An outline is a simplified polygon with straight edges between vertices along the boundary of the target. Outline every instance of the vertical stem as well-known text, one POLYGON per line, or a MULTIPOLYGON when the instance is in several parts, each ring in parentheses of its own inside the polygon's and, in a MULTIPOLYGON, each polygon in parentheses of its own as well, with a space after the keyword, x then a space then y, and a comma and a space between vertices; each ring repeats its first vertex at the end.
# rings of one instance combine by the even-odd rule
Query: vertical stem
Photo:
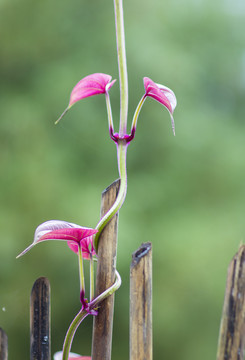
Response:
POLYGON ((120 178, 120 188, 117 196, 114 200, 115 203, 111 202, 111 206, 107 208, 107 211, 101 213, 101 218, 99 222, 96 227, 98 231, 94 237, 94 246, 98 254, 98 246, 100 235, 102 231, 106 225, 114 216, 118 212, 124 201, 126 196, 127 188, 127 175, 126 162, 127 146, 128 146, 124 140, 120 140, 118 144, 117 152, 118 160, 118 166, 120 178))
POLYGON ((92 256, 91 254, 90 263, 90 303, 94 298, 94 261, 92 256))
POLYGON ((230 360, 243 360, 244 347, 245 343, 245 245, 242 245, 239 249, 238 253, 234 256, 229 266, 228 270, 226 287, 223 310, 221 321, 217 356, 217 360, 221 360, 225 359, 230 360))
POLYGON ((123 13, 123 4, 122 0, 114 0, 115 17, 116 31, 117 47, 118 61, 119 74, 120 84, 120 122, 119 135, 122 136, 127 133, 127 124, 128 102, 128 85, 127 66, 126 61, 125 38, 124 24, 123 13))
MULTIPOLYGON (((98 258, 96 282, 96 296, 97 296, 110 287, 115 281, 116 263, 117 237, 117 229, 118 215, 115 215, 107 224, 101 233, 98 248, 98 258)), ((92 348, 92 360, 111 360, 112 333, 114 306, 114 294, 101 302, 99 306, 98 315, 94 318, 92 348)), ((103 216, 111 207, 117 197, 120 181, 118 180, 113 183, 103 192, 102 197, 101 215, 103 216)))
POLYGON ((7 360, 8 358, 8 339, 6 334, 3 329, 0 328, 0 360, 7 360))
POLYGON ((126 160, 127 148, 128 144, 123 140, 119 140, 118 144, 117 145, 117 149, 118 165, 118 169, 121 181, 121 187, 126 196, 127 186, 127 175, 126 160))
MULTIPOLYGON (((72 322, 66 334, 65 340, 64 342, 63 349, 62 360, 68 360, 71 347, 73 339, 77 329, 83 320, 89 315, 86 311, 87 310, 81 310, 76 316, 72 322)), ((43 358, 40 360, 44 359, 46 360, 46 358, 43 358)))
POLYGON ((113 134, 114 131, 114 127, 112 113, 111 107, 109 94, 107 93, 105 93, 106 104, 107 110, 108 119, 109 131, 112 131, 113 134))
POLYGON ((141 245, 139 249, 133 254, 130 272, 130 360, 152 360, 152 258, 151 243, 146 243, 141 245))
POLYGON ((85 294, 85 286, 84 273, 83 264, 82 251, 80 245, 78 247, 78 253, 79 265, 79 269, 80 285, 80 292, 84 292, 82 293, 85 294))
POLYGON ((42 359, 49 360, 51 359, 50 332, 50 286, 49 282, 47 278, 42 277, 37 279, 33 286, 31 293, 30 319, 31 341, 31 353, 30 360, 38 360, 42 359))
POLYGON ((134 130, 136 129, 137 121, 140 111, 144 102, 146 98, 145 95, 141 98, 141 99, 135 111, 132 123, 131 132, 131 134, 134 128, 134 130))

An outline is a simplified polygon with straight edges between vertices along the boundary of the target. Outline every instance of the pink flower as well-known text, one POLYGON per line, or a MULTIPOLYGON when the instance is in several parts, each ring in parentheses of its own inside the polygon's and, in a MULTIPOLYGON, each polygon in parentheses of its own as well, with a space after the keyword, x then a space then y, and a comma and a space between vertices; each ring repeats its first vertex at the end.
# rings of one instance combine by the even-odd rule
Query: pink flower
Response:
MULTIPOLYGON (((82 356, 78 354, 70 352, 69 357, 69 359, 67 360, 91 360, 91 357, 89 356, 82 356)), ((61 351, 54 353, 54 360, 62 360, 62 353, 63 355, 62 351, 61 351)))
MULTIPOLYGON (((87 252, 94 254, 93 252, 93 248, 90 244, 92 240, 92 236, 98 231, 95 229, 87 228, 71 223, 63 221, 55 220, 50 220, 38 226, 35 232, 34 236, 34 240, 32 244, 28 247, 20 254, 17 257, 17 258, 23 255, 31 249, 35 245, 40 242, 50 240, 61 240, 66 241, 71 244, 75 244, 77 250, 78 244, 82 246, 82 250, 84 247, 85 254, 84 258, 88 258, 87 252), (89 251, 89 246, 91 247, 89 251)), ((74 248, 72 250, 76 252, 74 248)))
MULTIPOLYGON (((85 238, 84 237, 81 241, 80 239, 80 245, 82 252, 83 258, 86 259, 90 259, 92 255, 93 256, 97 254, 96 253, 93 246, 93 236, 89 236, 85 238)), ((70 249, 76 253, 78 253, 78 243, 76 243, 73 241, 68 241, 67 243, 70 249)))
POLYGON ((170 89, 160 84, 157 84, 147 77, 144 77, 143 82, 144 80, 145 93, 145 97, 149 96, 150 97, 151 97, 160 103, 169 111, 171 119, 172 124, 172 128, 175 136, 175 127, 174 123, 173 114, 175 108, 177 104, 177 101, 174 92, 170 89))
POLYGON ((115 82, 116 80, 111 81, 112 77, 109 75, 102 73, 96 73, 87 76, 79 81, 75 86, 72 91, 70 96, 70 100, 67 108, 56 122, 57 124, 65 114, 70 108, 70 107, 78 101, 84 98, 96 95, 103 94, 107 94, 109 90, 115 82))
POLYGON ((69 103, 69 107, 71 106, 78 101, 84 98, 100 94, 107 93, 108 91, 112 86, 115 82, 116 80, 111 81, 112 77, 109 75, 101 73, 94 73, 96 74, 89 75, 79 81, 76 86, 72 90, 69 103))

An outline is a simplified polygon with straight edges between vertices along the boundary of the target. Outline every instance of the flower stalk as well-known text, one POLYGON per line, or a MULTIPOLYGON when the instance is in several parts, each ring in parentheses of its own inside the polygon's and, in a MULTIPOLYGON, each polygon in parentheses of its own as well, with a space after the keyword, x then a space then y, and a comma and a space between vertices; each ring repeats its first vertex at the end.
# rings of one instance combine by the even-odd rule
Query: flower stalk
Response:
POLYGON ((127 186, 127 180, 126 159, 127 149, 128 143, 124 140, 120 140, 118 144, 117 143, 118 165, 119 172, 120 178, 120 186, 119 190, 118 195, 115 202, 108 212, 103 216, 99 222, 96 227, 97 232, 94 238, 94 247, 97 253, 98 247, 99 237, 103 229, 106 225, 111 219, 118 211, 121 207, 124 201, 126 196, 127 186))
POLYGON ((66 334, 65 340, 63 346, 63 351, 62 360, 68 360, 71 347, 74 336, 77 329, 81 323, 89 314, 86 310, 83 309, 79 311, 79 312, 74 319, 70 325, 70 326, 66 334))
POLYGON ((111 107, 110 98, 108 93, 105 94, 106 102, 107 112, 108 118, 108 122, 110 135, 113 135, 114 131, 114 127, 112 113, 111 107))
POLYGON ((92 301, 94 297, 94 261, 91 253, 90 260, 90 301, 92 301))
POLYGON ((85 294, 85 284, 84 273, 83 262, 82 251, 81 246, 78 246, 78 252, 79 266, 79 270, 80 286, 80 294, 85 294))
POLYGON ((114 0, 115 21, 116 29, 117 50, 118 60, 118 64, 120 84, 120 121, 119 136, 124 136, 127 131, 127 126, 128 104, 128 79, 126 58, 125 37, 124 25, 123 12, 123 0, 114 0))
POLYGON ((143 105, 146 98, 145 95, 141 98, 141 99, 135 111, 132 123, 131 132, 131 137, 133 133, 133 136, 136 130, 137 122, 140 111, 143 105))
POLYGON ((128 143, 127 138, 127 127, 128 105, 128 80, 125 45, 125 37, 123 13, 123 4, 122 0, 114 0, 115 21, 116 29, 117 50, 119 75, 120 91, 120 117, 119 134, 113 134, 113 125, 109 95, 106 95, 106 100, 108 116, 110 135, 117 145, 117 151, 118 167, 120 178, 120 187, 116 201, 111 208, 99 222, 96 227, 98 231, 94 238, 94 246, 97 253, 98 249, 98 245, 99 237, 103 229, 110 220, 118 211, 122 205, 125 199, 127 190, 126 156, 128 143))
POLYGON ((62 360, 68 360, 71 347, 73 339, 77 329, 83 320, 89 315, 97 315, 97 313, 96 309, 101 301, 102 301, 112 294, 120 287, 121 283, 121 278, 118 272, 116 270, 116 278, 114 284, 94 299, 89 303, 88 302, 86 308, 82 307, 82 308, 75 317, 70 325, 66 335, 63 347, 63 353, 62 360))

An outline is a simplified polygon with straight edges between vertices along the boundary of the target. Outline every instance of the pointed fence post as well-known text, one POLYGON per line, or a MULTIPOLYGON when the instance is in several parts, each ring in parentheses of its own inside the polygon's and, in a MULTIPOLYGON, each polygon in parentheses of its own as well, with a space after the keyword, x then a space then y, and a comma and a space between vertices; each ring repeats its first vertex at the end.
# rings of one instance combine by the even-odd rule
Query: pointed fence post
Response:
POLYGON ((2 328, 0 328, 0 360, 7 360, 8 358, 8 339, 6 334, 2 328))
POLYGON ((245 245, 241 245, 237 253, 233 258, 228 268, 227 280, 223 310, 221 321, 217 356, 217 360, 243 360, 244 347, 245 341, 245 245))
POLYGON ((49 281, 46 277, 41 277, 35 281, 31 292, 30 305, 30 360, 51 360, 51 352, 50 325, 50 286, 49 281))
MULTIPOLYGON (((96 295, 100 294, 114 283, 115 279, 117 244, 117 237, 118 215, 117 213, 110 221, 103 230, 100 236, 98 251, 98 257, 96 281, 96 295)), ((112 336, 113 325, 114 303, 114 294, 104 300, 99 306, 99 310, 98 315, 94 317, 92 348, 92 360, 111 360, 112 336)), ((111 184, 102 194, 101 217, 111 208, 115 201, 119 190, 120 180, 117 180, 111 184)))
POLYGON ((130 360, 152 360, 152 247, 151 243, 144 243, 139 248, 132 256, 132 261, 130 271, 130 360))

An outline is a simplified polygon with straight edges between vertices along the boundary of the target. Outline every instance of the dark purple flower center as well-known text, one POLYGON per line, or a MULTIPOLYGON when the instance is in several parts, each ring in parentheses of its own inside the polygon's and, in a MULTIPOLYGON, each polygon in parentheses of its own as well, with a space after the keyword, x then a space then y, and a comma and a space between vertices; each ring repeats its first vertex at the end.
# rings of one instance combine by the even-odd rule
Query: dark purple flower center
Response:
POLYGON ((99 312, 95 309, 91 308, 91 304, 89 303, 87 298, 85 298, 85 294, 83 289, 80 293, 80 301, 82 305, 82 310, 84 310, 88 313, 87 314, 93 315, 91 316, 96 316, 98 313, 99 312))
POLYGON ((126 141, 124 142, 129 143, 134 139, 135 133, 135 128, 133 128, 130 135, 126 134, 122 136, 118 136, 120 135, 117 133, 113 133, 113 129, 111 127, 110 129, 110 136, 113 141, 114 141, 117 145, 119 141, 126 141))

